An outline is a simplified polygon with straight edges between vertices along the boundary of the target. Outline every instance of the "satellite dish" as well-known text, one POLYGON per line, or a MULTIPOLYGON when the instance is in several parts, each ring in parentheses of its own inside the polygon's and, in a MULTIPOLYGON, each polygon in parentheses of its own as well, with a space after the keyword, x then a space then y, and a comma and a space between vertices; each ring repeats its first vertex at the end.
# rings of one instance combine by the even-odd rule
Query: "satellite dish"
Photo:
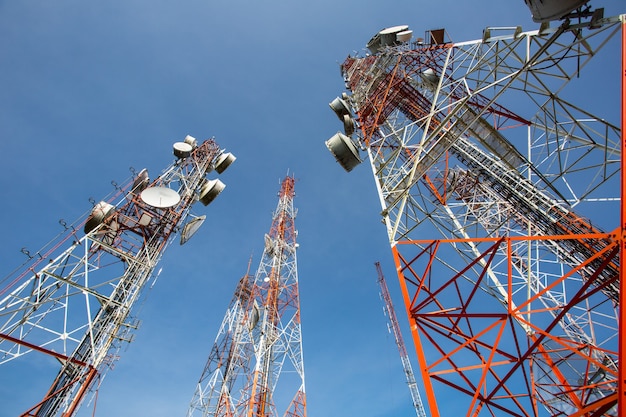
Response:
POLYGON ((103 222, 114 212, 115 208, 113 205, 104 201, 101 201, 95 205, 90 214, 86 222, 84 227, 84 231, 86 234, 90 232, 100 225, 103 222))
POLYGON ((199 198, 203 205, 207 206, 211 202, 222 192, 226 185, 218 179, 213 179, 215 180, 210 180, 205 183, 202 187, 200 191, 199 198))
POLYGON ((391 34, 396 35, 394 34, 399 33, 405 31, 409 29, 409 25, 399 25, 391 27, 383 29, 378 33, 382 36, 383 36, 391 34))
POLYGON ((343 116, 345 115, 349 115, 351 114, 348 105, 344 99, 338 97, 329 103, 330 108, 334 111, 340 120, 343 121, 343 116))
POLYGON ((538 22, 544 22, 554 20, 559 20, 569 13, 582 6, 590 0, 525 0, 526 4, 531 11, 533 21, 538 22))
POLYGON ((184 244, 197 232, 205 220, 207 215, 203 215, 194 219, 186 223, 181 232, 180 245, 184 244))
POLYGON ((132 185, 130 190, 130 194, 135 194, 139 193, 145 189, 149 182, 149 177, 147 169, 143 168, 139 173, 135 179, 132 185))
POLYGON ((396 35, 403 32, 402 38, 407 34, 403 34, 409 31, 409 26, 405 25, 397 26, 386 28, 377 33, 367 44, 366 47, 374 54, 378 53, 381 49, 387 46, 391 46, 396 45, 401 41, 396 35))
POLYGON ((180 158, 184 158, 188 157, 191 153, 193 149, 191 144, 184 142, 176 142, 173 146, 173 152, 176 157, 180 158))
POLYGON ((343 116, 343 118, 344 130, 347 136, 351 136, 354 132, 355 128, 354 120, 348 115, 347 114, 343 116))
POLYGON ((431 84, 437 85, 439 82, 439 76, 432 68, 428 68, 422 72, 422 75, 423 79, 431 84))
POLYGON ((412 37, 412 30, 407 30, 400 32, 396 33, 396 40, 399 42, 404 43, 410 41, 412 37))
POLYGON ((236 159, 236 158, 233 154, 229 152, 230 153, 224 153, 218 157, 217 162, 216 160, 215 170, 220 174, 226 170, 236 159))
POLYGON ((168 208, 176 205, 180 200, 180 196, 176 191, 166 187, 150 187, 141 192, 140 196, 143 202, 153 207, 160 208, 168 208))
POLYGON ((193 136, 187 135, 184 140, 184 142, 188 144, 194 149, 197 147, 197 140, 193 136))
POLYGON ((326 146, 333 155, 339 164, 348 172, 349 172, 355 167, 362 162, 360 158, 358 149, 350 138, 338 131, 335 135, 325 142, 326 146))

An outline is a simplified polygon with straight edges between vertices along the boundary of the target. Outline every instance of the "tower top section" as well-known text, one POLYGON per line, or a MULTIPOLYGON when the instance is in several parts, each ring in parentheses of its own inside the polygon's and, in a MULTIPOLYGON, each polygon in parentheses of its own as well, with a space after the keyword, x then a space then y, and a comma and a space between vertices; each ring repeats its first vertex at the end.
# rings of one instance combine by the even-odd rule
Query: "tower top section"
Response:
POLYGON ((279 197, 281 198, 286 197, 292 199, 295 195, 295 188, 294 190, 295 182, 295 178, 293 177, 288 176, 283 179, 283 180, 281 184, 281 188, 279 193, 279 197))
POLYGON ((294 221, 296 216, 296 211, 293 205, 293 198, 295 195, 295 177, 288 176, 283 179, 279 193, 279 201, 273 217, 271 229, 265 238, 266 245, 264 256, 274 256, 280 254, 285 255, 289 252, 294 254, 297 247, 296 238, 297 234, 294 221))

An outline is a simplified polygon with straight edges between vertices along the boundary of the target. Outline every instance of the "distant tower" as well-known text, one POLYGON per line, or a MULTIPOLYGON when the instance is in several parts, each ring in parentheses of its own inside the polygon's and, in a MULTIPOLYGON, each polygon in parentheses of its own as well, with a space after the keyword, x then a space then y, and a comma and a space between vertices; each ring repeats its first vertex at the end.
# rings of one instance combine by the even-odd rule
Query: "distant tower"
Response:
POLYGON ((279 202, 274 214, 270 231, 265 237, 265 246, 259 267, 254 277, 247 274, 240 280, 222 323, 190 405, 187 416, 273 417, 281 415, 287 417, 306 417, 306 406, 296 254, 296 231, 294 221, 296 214, 293 204, 295 178, 287 177, 283 180, 279 193, 279 202))
POLYGON ((395 312, 390 294, 379 262, 376 262, 375 265, 378 276, 377 280, 381 290, 381 296, 384 302, 384 309, 385 313, 389 319, 389 323, 390 329, 393 334, 400 356, 403 368, 417 417, 426 417, 424 406, 422 402, 417 384, 399 325, 395 312))
MULTIPOLYGON (((9 279, 9 284, 0 290, 0 365, 35 352, 43 353, 59 360, 60 370, 42 400, 24 412, 23 416, 72 416, 88 393, 111 367, 123 342, 130 342, 137 322, 132 309, 154 275, 155 268, 177 231, 181 231, 180 244, 185 243, 200 226, 205 216, 195 217, 190 214, 191 206, 199 200, 206 206, 223 190, 224 184, 218 179, 206 180, 206 174, 214 170, 221 174, 236 158, 231 154, 223 152, 212 138, 199 145, 195 138, 187 136, 184 141, 174 144, 175 161, 151 182, 145 169, 121 186, 114 183, 116 190, 112 197, 96 204, 88 217, 77 224, 69 226, 64 223, 65 231, 58 240, 34 255, 27 253, 31 260, 9 279)), ((32 377, 25 373, 22 378, 32 377)))
MULTIPOLYGON (((443 29, 427 31, 424 37, 415 39, 407 25, 383 29, 367 43, 368 54, 350 56, 340 65, 347 91, 330 103, 344 128, 325 143, 346 172, 356 168, 364 151, 371 167, 411 329, 425 394, 432 417, 451 413, 469 416, 617 416, 619 402, 625 415, 626 374, 620 377, 620 349, 626 350, 626 336, 620 330, 620 298, 620 256, 624 256, 625 207, 621 197, 623 133, 618 126, 586 109, 591 97, 580 97, 572 88, 586 76, 601 84, 620 104, 617 88, 601 78, 617 68, 603 68, 601 73, 580 72, 601 49, 624 33, 625 16, 604 18, 601 10, 577 10, 577 16, 554 27, 543 21, 539 30, 523 32, 521 27, 486 28, 479 40, 452 43, 443 29)), ((536 18, 566 13, 582 2, 537 2, 536 18), (573 6, 564 12, 564 3, 573 6)))

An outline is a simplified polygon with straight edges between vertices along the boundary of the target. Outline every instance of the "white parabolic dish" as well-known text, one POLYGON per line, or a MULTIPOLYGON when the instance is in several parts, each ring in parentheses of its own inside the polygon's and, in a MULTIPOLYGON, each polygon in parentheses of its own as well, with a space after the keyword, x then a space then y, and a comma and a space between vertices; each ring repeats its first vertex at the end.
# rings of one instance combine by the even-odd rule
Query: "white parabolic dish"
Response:
POLYGON ((180 200, 180 196, 176 191, 166 187, 151 187, 142 191, 140 196, 143 202, 153 207, 160 208, 168 208, 173 206, 177 204, 180 200))

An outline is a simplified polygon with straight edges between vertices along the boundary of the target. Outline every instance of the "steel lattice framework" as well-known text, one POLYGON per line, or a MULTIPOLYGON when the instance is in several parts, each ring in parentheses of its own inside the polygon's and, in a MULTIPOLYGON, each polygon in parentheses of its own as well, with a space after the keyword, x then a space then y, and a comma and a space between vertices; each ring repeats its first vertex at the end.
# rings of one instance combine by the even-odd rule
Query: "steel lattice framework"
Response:
POLYGON ((265 237, 265 245, 260 264, 254 277, 248 274, 241 279, 223 320, 188 410, 188 416, 224 416, 257 417, 276 416, 284 409, 284 417, 306 417, 306 408, 296 253, 297 246, 296 239, 297 233, 294 222, 296 214, 293 204, 295 179, 287 176, 282 182, 277 209, 274 213, 270 232, 265 237))
POLYGON ((349 57, 340 65, 348 93, 330 103, 344 125, 346 135, 338 133, 326 145, 348 172, 359 162, 358 148, 366 150, 372 169, 412 331, 430 414, 438 417, 445 402, 457 415, 490 416, 617 415, 619 348, 625 343, 619 331, 620 271, 620 240, 624 232, 619 223, 622 129, 574 103, 570 82, 583 82, 585 65, 624 30, 624 16, 604 18, 596 14, 551 27, 544 23, 538 31, 524 32, 519 28, 487 28, 479 40, 457 43, 448 41, 444 30, 427 31, 425 39, 406 42, 407 26, 383 30, 368 43, 370 54, 349 57))
POLYGON ((223 152, 212 138, 198 145, 194 137, 188 136, 184 142, 178 142, 174 148, 176 160, 151 182, 145 169, 121 186, 114 183, 116 190, 110 198, 95 205, 89 216, 66 229, 58 239, 31 258, 29 262, 9 279, 9 283, 0 290, 0 365, 40 352, 60 360, 60 369, 43 400, 24 412, 24 416, 73 416, 88 392, 93 389, 117 359, 117 353, 124 342, 130 342, 138 323, 133 308, 147 287, 164 252, 182 227, 181 238, 188 239, 193 232, 188 227, 197 228, 204 216, 191 219, 190 208, 198 199, 207 205, 224 187, 220 180, 206 180, 206 174, 214 169, 221 173, 234 159, 233 154, 223 152))

